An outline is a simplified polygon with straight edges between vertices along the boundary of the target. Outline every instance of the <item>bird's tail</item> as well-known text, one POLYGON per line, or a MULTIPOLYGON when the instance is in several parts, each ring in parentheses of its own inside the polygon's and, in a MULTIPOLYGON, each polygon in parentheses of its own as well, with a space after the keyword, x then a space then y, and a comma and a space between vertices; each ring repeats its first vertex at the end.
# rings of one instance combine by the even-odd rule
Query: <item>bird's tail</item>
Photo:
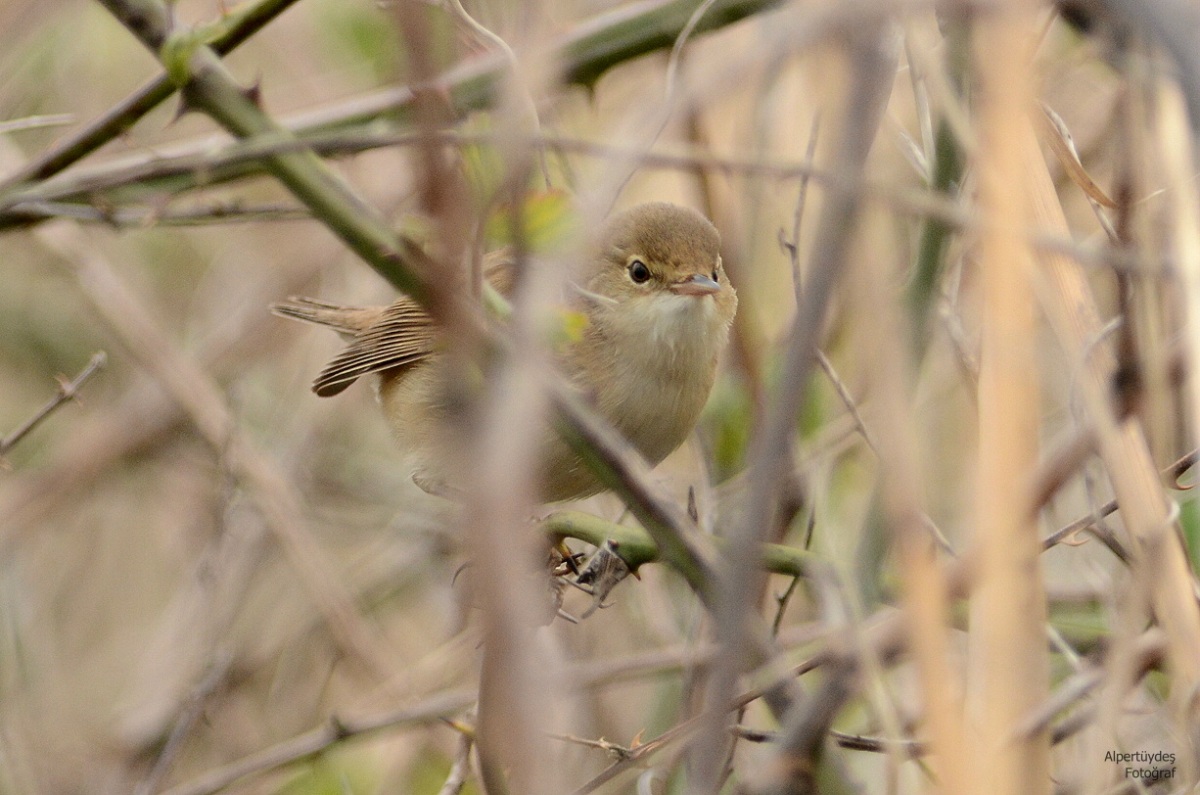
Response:
POLYGON ((347 335, 356 335, 370 324, 377 317, 379 310, 375 308, 348 307, 305 297, 291 296, 287 301, 273 304, 269 307, 272 313, 279 316, 325 326, 347 335))

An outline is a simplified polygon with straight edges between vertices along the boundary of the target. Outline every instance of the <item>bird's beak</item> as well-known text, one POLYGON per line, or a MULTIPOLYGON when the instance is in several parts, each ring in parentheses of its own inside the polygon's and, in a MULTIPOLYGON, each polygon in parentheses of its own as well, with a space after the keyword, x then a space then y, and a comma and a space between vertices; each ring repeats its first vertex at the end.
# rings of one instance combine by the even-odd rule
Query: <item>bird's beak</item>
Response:
POLYGON ((675 294, 697 296, 713 295, 721 291, 721 286, 709 276, 697 273, 683 280, 670 285, 669 289, 675 294))

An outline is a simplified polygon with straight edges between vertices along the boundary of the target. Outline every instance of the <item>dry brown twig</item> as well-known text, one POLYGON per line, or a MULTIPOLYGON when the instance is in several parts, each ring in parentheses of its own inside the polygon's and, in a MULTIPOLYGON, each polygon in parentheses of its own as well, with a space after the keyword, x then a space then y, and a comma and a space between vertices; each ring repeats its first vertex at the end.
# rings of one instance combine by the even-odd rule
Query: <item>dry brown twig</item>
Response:
POLYGON ((159 789, 159 785, 169 772, 195 726, 201 720, 207 700, 221 688, 228 674, 232 658, 230 654, 219 655, 203 678, 188 696, 184 705, 161 750, 149 772, 134 791, 134 795, 151 795, 159 789))
MULTIPOLYGON (((1027 716, 1017 728, 1017 732, 1026 735, 1034 735, 1048 730, 1057 715, 1084 698, 1104 683, 1108 672, 1101 666, 1090 666, 1074 674, 1061 684, 1046 702, 1027 716)), ((1138 662, 1135 668, 1137 677, 1125 683, 1125 688, 1131 688, 1149 671, 1162 664, 1165 645, 1161 630, 1153 629, 1136 638, 1135 651, 1138 662)), ((1056 731, 1054 737, 1056 742, 1066 739, 1056 731)), ((1082 727, 1073 723, 1074 731, 1082 727)))
MULTIPOLYGON (((340 742, 367 734, 418 724, 431 724, 444 721, 446 717, 460 712, 474 703, 476 692, 473 688, 427 695, 416 704, 378 713, 330 718, 327 723, 170 788, 162 795, 210 795, 240 780, 261 775, 317 754, 340 742)), ((575 663, 564 674, 571 688, 587 689, 609 686, 635 679, 709 665, 715 648, 711 646, 697 650, 689 644, 595 663, 575 663)), ((812 641, 821 632, 809 627, 806 631, 784 631, 779 642, 788 647, 812 641)), ((681 734, 673 730, 665 735, 637 745, 632 756, 640 757, 659 749, 670 738, 681 734)), ((762 697, 766 688, 760 687, 748 691, 729 707, 731 711, 762 697)), ((793 669, 789 676, 813 670, 811 663, 793 669)), ((687 731, 695 726, 689 723, 687 731)))
MULTIPOLYGON (((30 537, 40 520, 44 520, 56 500, 80 490, 104 474, 120 470, 120 465, 137 455, 151 453, 171 438, 171 433, 186 422, 186 413, 180 404, 147 383, 139 383, 130 387, 125 394, 107 407, 105 417, 92 417, 75 429, 72 446, 59 454, 55 461, 36 472, 24 473, 23 479, 0 500, 0 550, 8 550, 30 537)), ((264 312, 249 325, 241 336, 209 345, 193 355, 202 368, 219 379, 227 378, 235 362, 258 363, 275 350, 266 331, 273 319, 264 312)), ((298 286, 307 276, 296 282, 298 286)))
POLYGON ((76 399, 83 385, 106 364, 107 356, 102 350, 93 355, 83 370, 70 380, 60 377, 58 389, 54 397, 7 435, 0 439, 0 460, 36 427, 64 404, 76 399))
POLYGON ((408 725, 441 723, 445 716, 459 712, 474 702, 476 693, 472 688, 458 691, 435 694, 413 705, 377 715, 359 719, 342 719, 335 716, 319 727, 222 766, 212 768, 199 776, 163 791, 160 795, 211 795, 242 779, 262 774, 313 756, 348 738, 408 725))
POLYGON ((438 790, 438 795, 459 795, 468 781, 471 771, 471 754, 475 739, 469 733, 463 732, 460 736, 457 749, 449 772, 443 786, 438 790))
MULTIPOLYGON (((183 143, 154 154, 126 155, 73 171, 55 180, 34 185, 0 200, 0 220, 8 209, 28 205, 35 216, 45 209, 45 217, 67 216, 102 222, 114 210, 75 203, 82 197, 137 184, 195 174, 202 175, 233 166, 260 162, 265 158, 309 149, 324 156, 343 156, 383 147, 413 147, 429 141, 463 147, 513 142, 492 133, 469 133, 439 130, 420 135, 407 129, 390 130, 373 127, 316 134, 297 140, 286 136, 265 134, 232 143, 207 139, 183 143)), ((536 149, 603 159, 616 163, 633 161, 642 169, 684 171, 807 182, 861 192, 864 198, 904 214, 939 220, 965 232, 987 229, 988 219, 967 207, 934 194, 864 177, 856 180, 817 165, 811 160, 791 162, 722 154, 706 150, 679 152, 648 151, 624 145, 551 134, 516 137, 516 144, 536 149)), ((1117 268, 1135 273, 1144 271, 1144 264, 1126 251, 1100 250, 1075 242, 1071 237, 1034 226, 1027 235, 1036 247, 1065 254, 1092 268, 1117 268)), ((132 217, 139 217, 135 208, 119 210, 132 217)))

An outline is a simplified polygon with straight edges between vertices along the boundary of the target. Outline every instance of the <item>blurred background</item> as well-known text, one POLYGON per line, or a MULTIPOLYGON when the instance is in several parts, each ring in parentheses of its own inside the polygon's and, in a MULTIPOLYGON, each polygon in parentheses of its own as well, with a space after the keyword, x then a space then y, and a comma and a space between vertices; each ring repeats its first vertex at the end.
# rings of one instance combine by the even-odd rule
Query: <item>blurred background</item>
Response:
MULTIPOLYGON (((75 187, 26 217, 0 207, 0 435, 18 427, 101 350, 108 363, 69 401, 2 455, 0 476, 0 793, 149 792, 439 793, 463 744, 451 718, 469 723, 481 656, 477 619, 456 574, 471 556, 455 526, 422 508, 366 383, 326 401, 308 391, 312 377, 341 346, 335 335, 270 316, 267 305, 297 293, 345 304, 387 304, 397 293, 268 176, 232 179, 203 165, 229 138, 203 113, 182 113, 174 97, 58 177, 75 187), (164 176, 154 166, 184 155, 201 164, 164 176), (333 715, 354 729, 339 742, 333 715)), ((531 179, 531 212, 548 217, 534 246, 569 247, 560 216, 577 212, 586 226, 611 208, 662 199, 701 208, 719 226, 740 305, 733 343, 699 430, 654 476, 681 506, 693 489, 704 528, 719 534, 743 506, 747 445, 769 402, 828 189, 827 168, 844 135, 873 137, 842 289, 834 294, 795 435, 806 501, 778 541, 812 551, 826 567, 837 609, 810 586, 781 603, 791 579, 773 574, 760 608, 791 665, 811 657, 836 620, 854 625, 897 601, 901 579, 880 494, 879 428, 897 422, 889 394, 900 396, 919 502, 953 557, 969 547, 977 526, 980 298, 975 231, 954 222, 978 187, 967 159, 979 141, 965 37, 972 15, 908 3, 888 39, 897 60, 876 131, 838 131, 852 79, 846 32, 875 24, 892 4, 746 4, 745 18, 615 64, 586 85, 559 83, 541 47, 617 21, 651 7, 584 0, 550 3, 467 2, 471 18, 507 42, 526 66, 503 110, 469 109, 453 127, 476 141, 443 146, 478 196, 477 214, 506 172, 505 152, 486 137, 494 132, 545 135, 549 188, 531 179), (937 262, 936 284, 914 300, 919 262, 937 262), (915 355, 907 346, 922 323, 926 334, 915 355)), ((1106 35, 1082 33, 1048 7, 1037 10, 1036 95, 1070 130, 1082 170, 1110 195, 1126 167, 1134 211, 1126 253, 1137 266, 1135 285, 1117 278, 1102 256, 1110 244, 1092 201, 1044 135, 1041 145, 1071 232, 1054 240, 1079 256, 1103 321, 1137 306, 1138 352, 1149 373, 1137 416, 1159 469, 1192 447, 1185 385, 1162 374, 1186 314, 1179 281, 1168 274, 1175 219, 1164 197, 1170 175, 1154 109, 1172 85, 1149 44, 1115 54, 1106 35)), ((631 749, 687 720, 704 685, 710 622, 681 577, 653 564, 613 591, 610 608, 544 628, 573 686, 569 689, 571 735, 553 741, 570 792, 620 759, 603 742, 631 749)), ((447 3, 304 0, 280 15, 225 60, 275 119, 347 129, 354 102, 405 83, 415 68, 395 7, 415 7, 428 25, 428 57, 439 69, 480 63, 498 51, 447 3)), ((116 104, 160 69, 153 58, 99 3, 3 0, 0 15, 0 175, 3 179, 116 104)), ((1139 580, 1097 535, 1127 538, 1119 515, 1042 555, 1051 685, 1077 681, 1115 640, 1135 644, 1146 618, 1124 606, 1139 580)), ((1083 729, 1053 746, 1053 772, 1060 791, 1101 792, 1127 781, 1105 750, 1171 751, 1185 775, 1191 723, 1158 667, 1124 691, 1103 735, 1083 729)), ((424 233, 418 147, 397 144, 333 156, 333 168, 397 227, 424 233)), ((874 670, 833 724, 848 735, 925 737, 919 674, 905 662, 874 670)), ((1038 432, 1047 459, 1086 425, 1069 352, 1043 322, 1037 328, 1038 432)), ((846 749, 827 750, 858 791, 917 792, 938 786, 928 767, 904 754, 846 749)), ((1114 492, 1099 458, 1073 465, 1039 515, 1039 537, 1098 513, 1114 492)), ((683 791, 686 737, 600 786, 600 792, 683 791)), ((728 791, 748 786, 773 751, 746 738, 732 750, 728 791)), ((241 9, 213 0, 182 0, 171 7, 180 24, 207 25, 241 9)), ((1194 505, 1184 491, 1167 490, 1186 537, 1196 555, 1194 505)), ((610 494, 573 506, 613 522, 634 522, 610 494)), ((946 633, 953 670, 967 649, 961 610, 946 633)), ((355 132, 405 132, 410 120, 386 112, 355 132)), ((738 720, 763 732, 779 728, 757 701, 738 720)), ((591 599, 568 588, 564 609, 578 617, 591 599)), ((1069 703, 1060 722, 1109 701, 1069 703)), ((1124 334, 1094 340, 1107 351, 1124 334)))

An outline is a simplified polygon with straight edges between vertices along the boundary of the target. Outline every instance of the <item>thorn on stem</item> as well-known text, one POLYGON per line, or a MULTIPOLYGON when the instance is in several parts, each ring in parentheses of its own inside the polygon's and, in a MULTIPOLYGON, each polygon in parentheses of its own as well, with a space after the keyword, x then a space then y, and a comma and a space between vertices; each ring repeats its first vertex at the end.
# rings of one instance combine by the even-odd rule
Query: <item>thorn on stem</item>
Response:
POLYGON ((257 108, 262 109, 262 78, 260 76, 255 78, 254 82, 249 86, 242 90, 243 95, 257 108))

